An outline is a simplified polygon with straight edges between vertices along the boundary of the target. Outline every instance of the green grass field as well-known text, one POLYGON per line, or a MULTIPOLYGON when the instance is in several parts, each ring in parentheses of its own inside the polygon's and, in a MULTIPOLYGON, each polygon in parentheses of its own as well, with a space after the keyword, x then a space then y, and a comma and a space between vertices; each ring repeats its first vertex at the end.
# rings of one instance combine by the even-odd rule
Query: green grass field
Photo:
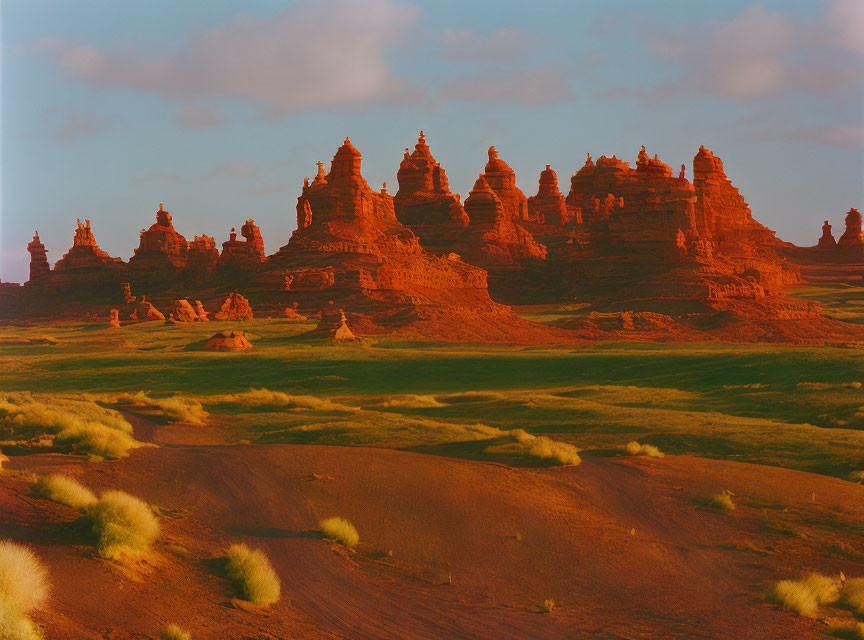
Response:
POLYGON ((612 344, 542 348, 411 343, 387 338, 355 344, 310 343, 299 335, 311 326, 275 320, 256 320, 243 325, 255 347, 248 353, 211 353, 188 348, 226 325, 215 323, 167 327, 158 322, 132 325, 113 331, 103 325, 60 323, 44 328, 3 328, 3 337, 53 336, 59 344, 0 344, 0 389, 38 394, 111 394, 146 391, 156 398, 178 394, 201 403, 213 421, 230 425, 239 441, 340 444, 413 449, 456 456, 483 457, 488 446, 507 439, 506 432, 518 428, 574 444, 586 455, 614 455, 629 439, 655 445, 668 454, 689 454, 782 466, 842 477, 864 465, 864 353, 857 349, 828 347, 810 348, 697 344, 664 345, 612 344), (275 400, 238 396, 252 388, 282 393, 275 400))

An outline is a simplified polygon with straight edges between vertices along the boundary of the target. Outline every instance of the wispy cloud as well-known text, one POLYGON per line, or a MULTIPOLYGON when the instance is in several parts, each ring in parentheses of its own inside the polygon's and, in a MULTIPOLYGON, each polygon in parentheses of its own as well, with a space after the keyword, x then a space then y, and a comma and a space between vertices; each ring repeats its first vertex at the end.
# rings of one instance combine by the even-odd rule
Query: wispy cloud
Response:
POLYGON ((177 109, 175 116, 175 123, 182 128, 204 128, 216 126, 227 123, 226 118, 219 112, 213 108, 194 105, 183 105, 177 109))
POLYGON ((567 102, 574 97, 566 74, 559 68, 545 66, 521 71, 511 71, 499 70, 482 72, 475 75, 450 78, 441 88, 440 97, 450 100, 490 102, 506 102, 531 107, 567 102))
POLYGON ((178 184, 182 182, 182 176, 176 173, 166 172, 154 172, 131 177, 131 181, 135 184, 178 184))
POLYGON ((402 41, 413 28, 420 14, 418 7, 390 0, 299 0, 274 17, 264 18, 241 14, 217 28, 198 34, 164 57, 152 57, 146 53, 102 49, 89 45, 75 45, 49 39, 36 47, 42 54, 50 56, 64 73, 92 86, 136 90, 158 94, 173 100, 192 100, 211 97, 225 97, 246 99, 264 107, 268 112, 286 113, 305 109, 362 103, 393 96, 405 84, 392 72, 385 54, 388 48, 402 41))
POLYGON ((481 60, 511 60, 523 57, 528 49, 529 41, 518 27, 505 27, 487 34, 479 33, 471 29, 445 30, 442 35, 441 42, 441 52, 445 57, 458 59, 481 60))

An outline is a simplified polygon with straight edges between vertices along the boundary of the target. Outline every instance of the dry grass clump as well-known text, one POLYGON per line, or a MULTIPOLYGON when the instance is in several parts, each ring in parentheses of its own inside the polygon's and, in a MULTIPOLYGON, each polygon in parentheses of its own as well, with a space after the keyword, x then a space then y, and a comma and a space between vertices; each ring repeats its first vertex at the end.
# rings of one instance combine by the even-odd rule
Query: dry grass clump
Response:
POLYGON ((528 433, 523 429, 517 429, 510 432, 511 436, 522 445, 525 454, 545 460, 553 460, 565 465, 579 465, 581 460, 576 447, 567 443, 556 441, 544 436, 535 436, 528 433))
POLYGON ((732 512, 736 507, 732 499, 732 493, 725 489, 722 493, 711 495, 706 501, 706 505, 713 508, 728 514, 732 512))
POLYGON ((853 578, 846 581, 841 590, 839 596, 839 601, 857 615, 864 616, 864 578, 853 578))
POLYGON ((0 637, 4 640, 41 640, 42 634, 28 617, 29 613, 40 606, 49 593, 48 571, 31 550, 7 540, 0 542, 0 637))
POLYGON ((165 398, 155 398, 144 392, 140 391, 134 394, 128 393, 122 393, 112 398, 113 402, 123 405, 134 405, 150 407, 157 409, 169 420, 173 422, 181 422, 196 426, 204 425, 209 415, 203 408, 199 400, 187 396, 177 395, 165 398))
POLYGON ((850 473, 847 477, 848 481, 864 484, 864 470, 857 470, 850 473))
POLYGON ((97 502, 97 498, 93 492, 73 479, 61 474, 52 474, 39 477, 33 488, 35 494, 80 511, 86 510, 97 502))
POLYGON ((768 601, 779 605, 805 617, 815 617, 819 606, 835 603, 840 595, 840 584, 838 579, 813 572, 797 580, 783 580, 772 584, 765 596, 768 601))
POLYGON ((636 441, 630 441, 625 446, 625 452, 631 456, 642 456, 654 458, 661 458, 665 456, 656 446, 645 444, 641 444, 636 441))
POLYGON ((322 411, 354 411, 356 408, 332 402, 328 399, 309 395, 291 395, 281 392, 269 390, 265 388, 258 389, 250 388, 248 392, 210 396, 206 400, 206 404, 231 405, 242 408, 252 409, 264 407, 295 408, 308 409, 322 411))
POLYGON ((541 609, 544 613, 552 613, 555 608, 556 604, 555 600, 550 598, 546 598, 540 605, 541 609))
POLYGON ((389 398, 380 404, 383 408, 406 408, 410 409, 435 408, 446 406, 431 395, 408 394, 389 398))
POLYGON ((167 626, 159 635, 160 640, 192 640, 192 634, 173 623, 167 626))
POLYGON ((250 549, 246 544, 235 544, 228 549, 226 572, 230 580, 234 582, 242 596, 246 600, 260 606, 266 606, 275 602, 279 599, 281 590, 280 580, 271 565, 267 557, 262 551, 250 549))
POLYGON ((359 534, 354 526, 348 520, 338 517, 330 517, 319 522, 319 527, 325 538, 334 540, 348 547, 354 547, 359 541, 359 534))
POLYGON ((123 555, 140 555, 148 551, 151 545, 159 535, 159 524, 151 508, 144 502, 124 492, 114 490, 103 493, 97 502, 84 511, 93 521, 93 531, 98 538, 97 548, 101 556, 108 558, 115 559, 123 555))
POLYGON ((864 623, 858 622, 851 622, 853 623, 839 624, 834 624, 828 628, 827 633, 830 637, 840 638, 843 640, 864 640, 864 623))
POLYGON ((132 426, 117 412, 101 407, 91 398, 72 397, 59 394, 0 393, 0 439, 29 443, 34 446, 56 446, 107 458, 118 458, 127 454, 128 450, 141 446, 132 436, 132 426))

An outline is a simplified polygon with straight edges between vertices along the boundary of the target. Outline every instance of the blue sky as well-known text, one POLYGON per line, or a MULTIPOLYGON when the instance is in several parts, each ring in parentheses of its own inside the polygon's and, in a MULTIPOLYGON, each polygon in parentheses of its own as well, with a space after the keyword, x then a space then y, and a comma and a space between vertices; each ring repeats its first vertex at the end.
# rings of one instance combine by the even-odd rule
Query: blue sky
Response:
POLYGON ((295 224, 295 204, 304 176, 314 175, 316 160, 328 162, 346 134, 362 152, 364 177, 377 189, 384 180, 393 194, 401 154, 423 128, 434 154, 447 171, 452 189, 466 196, 493 143, 517 173, 518 184, 529 196, 536 192, 538 174, 547 162, 557 170, 564 192, 586 155, 616 154, 633 162, 641 144, 671 165, 689 164, 701 143, 714 150, 760 220, 791 242, 813 244, 826 217, 839 229, 848 207, 864 205, 864 0, 750 2, 734 0, 472 2, 377 0, 246 0, 243 4, 226 0, 2 0, 2 214, 0 218, 0 280, 27 280, 27 243, 37 227, 54 264, 71 245, 76 217, 89 218, 102 249, 127 260, 137 243, 139 230, 153 223, 160 200, 172 213, 176 228, 188 238, 205 233, 224 242, 230 229, 252 216, 261 227, 268 253, 286 243, 295 224))

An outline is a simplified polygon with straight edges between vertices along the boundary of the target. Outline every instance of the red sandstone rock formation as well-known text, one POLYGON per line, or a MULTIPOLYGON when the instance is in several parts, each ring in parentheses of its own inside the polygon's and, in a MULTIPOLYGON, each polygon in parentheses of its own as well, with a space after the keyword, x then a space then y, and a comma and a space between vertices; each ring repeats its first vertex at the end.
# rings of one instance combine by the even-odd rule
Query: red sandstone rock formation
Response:
POLYGON ((121 258, 112 258, 104 251, 99 248, 90 225, 90 220, 85 220, 85 224, 82 225, 79 218, 75 232, 72 247, 55 265, 55 271, 66 271, 80 269, 96 269, 111 265, 118 265, 122 263, 121 258))
POLYGON ((524 194, 516 185, 515 172, 506 162, 499 158, 497 150, 493 145, 488 148, 488 160, 485 167, 484 178, 501 202, 505 215, 514 220, 524 221, 528 219, 527 199, 524 194))
POLYGON ((186 264, 183 273, 185 278, 192 284, 198 284, 206 282, 215 274, 220 252, 216 247, 214 238, 206 235, 196 236, 188 245, 188 251, 186 264))
POLYGON ((198 321, 202 321, 204 322, 209 321, 208 312, 204 308, 202 302, 199 300, 195 300, 194 305, 195 312, 197 316, 198 321))
POLYGON ((179 234, 174 228, 171 215, 160 203, 156 222, 148 229, 141 231, 139 246, 129 261, 129 270, 133 283, 149 285, 162 282, 164 286, 166 280, 170 283, 186 267, 189 249, 189 244, 183 235, 179 234))
POLYGON ((120 328, 119 309, 111 309, 109 319, 109 326, 113 328, 120 328))
POLYGON ((298 303, 294 302, 291 306, 284 308, 284 314, 285 318, 292 321, 306 321, 307 317, 303 315, 298 312, 298 303))
POLYGON ((265 257, 264 244, 259 227, 255 225, 253 219, 249 218, 241 228, 241 234, 245 240, 241 241, 236 239, 236 230, 232 228, 229 240, 223 243, 223 249, 218 261, 219 270, 253 271, 259 268, 265 257))
POLYGON ((134 313, 137 320, 141 322, 155 320, 165 320, 164 314, 154 307, 150 302, 146 300, 146 296, 142 296, 140 301, 136 304, 134 313))
POLYGON ((864 247, 864 232, 862 232, 862 217, 856 208, 851 208, 846 215, 845 222, 845 230, 837 243, 839 247, 864 247))
POLYGON ((202 347, 207 350, 224 351, 241 351, 251 349, 252 345, 243 331, 220 332, 215 333, 202 347))
POLYGON ((346 315, 342 309, 322 311, 320 320, 316 328, 312 333, 313 335, 326 338, 337 341, 353 341, 358 339, 348 326, 346 315))
POLYGON ((547 164, 545 170, 541 172, 538 185, 538 193, 527 200, 528 220, 531 224, 536 225, 541 229, 545 227, 558 228, 562 227, 571 221, 574 217, 574 213, 568 210, 564 196, 560 191, 556 172, 547 164))
POLYGON ((232 293, 227 296, 214 316, 218 320, 228 320, 232 321, 251 320, 253 317, 253 312, 248 300, 239 293, 232 293))
POLYGON ((185 299, 180 299, 173 302, 171 309, 171 317, 178 322, 194 322, 199 320, 198 313, 189 301, 185 299))
POLYGON ((280 301, 279 310, 296 301, 305 309, 326 309, 333 300, 339 307, 362 313, 373 322, 384 322, 395 327, 417 322, 421 314, 426 320, 441 318, 457 326, 460 316, 486 313, 493 317, 512 318, 507 310, 489 299, 486 287, 486 273, 464 263, 456 257, 437 257, 421 248, 418 238, 396 218, 393 198, 384 191, 374 192, 361 176, 361 153, 346 139, 333 158, 329 174, 320 167, 314 182, 305 184, 297 205, 299 226, 288 243, 266 261, 262 272, 253 282, 255 300, 280 301))
POLYGON ((27 249, 31 256, 30 267, 30 281, 50 272, 50 265, 47 258, 47 251, 44 245, 41 241, 37 229, 32 241, 28 244, 27 249))
POLYGON ((397 174, 399 189, 394 199, 394 206, 397 219, 412 230, 419 238, 424 248, 435 253, 446 253, 457 240, 468 225, 468 217, 460 201, 459 195, 451 193, 445 171, 432 155, 422 130, 414 150, 410 155, 407 147, 397 174))
POLYGON ((837 248, 837 242, 832 233, 832 225, 829 224, 828 220, 825 220, 822 229, 822 235, 819 239, 817 245, 819 249, 828 250, 837 248))

